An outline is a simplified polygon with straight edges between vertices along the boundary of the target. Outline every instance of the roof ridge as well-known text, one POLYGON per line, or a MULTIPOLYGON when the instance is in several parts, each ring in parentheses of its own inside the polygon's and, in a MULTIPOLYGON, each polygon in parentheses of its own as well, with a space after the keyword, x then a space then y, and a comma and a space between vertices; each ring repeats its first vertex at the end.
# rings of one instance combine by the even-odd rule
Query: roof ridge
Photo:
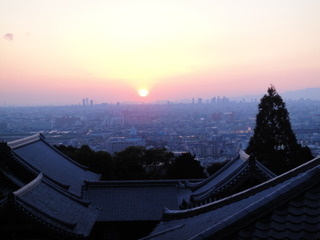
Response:
POLYGON ((23 195, 31 190, 35 187, 42 181, 43 175, 41 172, 36 178, 24 186, 17 190, 12 193, 16 196, 20 196, 23 195))
POLYGON ((274 173, 269 169, 257 160, 255 160, 255 167, 263 171, 268 177, 273 178, 277 176, 275 173, 274 173))
MULTIPOLYGON (((33 206, 31 205, 27 202, 19 197, 16 197, 15 200, 16 204, 19 203, 19 206, 24 208, 25 210, 26 206, 36 211, 37 213, 42 215, 64 226, 72 230, 74 229, 77 224, 76 222, 69 222, 61 220, 46 213, 42 211, 37 209, 33 206)), ((39 218, 38 216, 35 217, 39 218)), ((52 226, 54 227, 53 224, 52 226)))
MULTIPOLYGON (((309 188, 319 182, 318 176, 320 172, 320 167, 318 166, 302 174, 300 178, 296 178, 277 189, 276 189, 269 194, 263 197, 237 212, 237 213, 227 218, 213 226, 209 227, 192 238, 194 240, 200 239, 204 239, 209 236, 211 237, 216 237, 220 239, 222 235, 223 236, 230 234, 230 229, 240 228, 239 224, 243 218, 254 220, 254 216, 262 214, 266 212, 266 209, 270 210, 270 207, 276 202, 281 202, 295 196, 299 193, 296 188, 305 189, 309 188), (234 226, 235 223, 238 226, 234 226)), ((290 180, 290 178, 285 180, 290 180)))
MULTIPOLYGON (((60 155, 73 164, 86 171, 89 171, 89 167, 81 164, 77 162, 59 150, 55 147, 50 144, 46 141, 44 139, 44 137, 41 139, 44 144, 45 144, 54 151, 60 155)), ((91 173, 101 176, 101 175, 90 171, 91 173)))
POLYGON ((58 229, 61 233, 61 231, 65 232, 69 235, 70 234, 77 236, 83 237, 83 233, 79 232, 75 230, 78 224, 75 220, 63 220, 57 217, 52 216, 31 203, 23 199, 23 194, 27 193, 36 187, 41 183, 44 184, 53 191, 55 191, 74 202, 77 204, 81 205, 87 209, 91 209, 97 212, 97 208, 90 205, 91 203, 82 199, 67 191, 57 186, 52 182, 44 175, 41 172, 38 177, 20 189, 16 191, 9 194, 9 200, 11 204, 13 204, 24 213, 31 214, 33 219, 48 226, 51 228, 58 229), (65 227, 66 229, 60 227, 54 226, 56 225, 51 223, 53 221, 65 227), (49 221, 44 221, 43 218, 44 217, 51 220, 49 221))
POLYGON ((40 140, 45 138, 42 133, 39 133, 20 139, 12 141, 7 143, 10 148, 15 149, 23 146, 40 140))
POLYGON ((198 215, 223 206, 240 200, 246 198, 251 195, 255 194, 264 190, 279 183, 283 182, 299 174, 299 173, 303 173, 307 171, 312 169, 320 164, 320 156, 289 171, 278 176, 263 183, 241 192, 205 205, 189 209, 181 210, 170 210, 168 209, 164 211, 163 215, 163 219, 167 220, 176 219, 198 215))
POLYGON ((202 181, 198 183, 193 183, 187 182, 186 185, 188 187, 190 187, 193 191, 200 188, 209 182, 213 179, 220 175, 222 173, 227 169, 235 162, 240 158, 240 156, 239 154, 235 157, 225 165, 216 172, 207 178, 202 181))
MULTIPOLYGON (((264 178, 265 178, 264 181, 269 180, 277 176, 273 173, 267 168, 259 162, 253 158, 248 159, 250 156, 246 154, 244 160, 244 164, 242 165, 233 172, 231 178, 226 178, 216 184, 214 187, 207 190, 196 194, 192 194, 191 193, 190 198, 196 203, 203 201, 204 201, 209 198, 215 194, 219 194, 224 189, 228 188, 235 181, 241 179, 245 176, 249 174, 250 174, 251 170, 250 171, 251 168, 256 169, 258 175, 259 174, 263 174, 264 178)), ((213 201, 208 201, 211 202, 213 201)))
POLYGON ((240 150, 239 152, 240 158, 241 160, 246 161, 250 158, 250 155, 245 152, 244 150, 240 150))
MULTIPOLYGON (((14 152, 11 149, 10 153, 10 157, 15 161, 23 168, 27 171, 34 175, 38 176, 41 172, 36 168, 34 167, 14 152)), ((64 189, 68 190, 70 187, 70 185, 66 185, 55 180, 45 174, 42 174, 48 179, 64 189)))
POLYGON ((45 144, 47 145, 53 150, 65 158, 65 159, 74 164, 82 169, 87 171, 89 168, 90 167, 81 164, 77 162, 71 158, 67 156, 67 155, 63 153, 59 150, 48 143, 49 142, 44 141, 45 144))
POLYGON ((50 178, 45 175, 44 174, 42 181, 43 183, 47 185, 51 188, 69 198, 73 200, 86 207, 88 207, 91 203, 92 202, 86 201, 79 195, 77 195, 60 186, 54 181, 50 178))
POLYGON ((249 167, 249 166, 248 162, 245 162, 245 164, 236 169, 232 172, 232 177, 230 178, 225 178, 221 181, 216 184, 213 188, 210 188, 207 190, 206 191, 195 194, 191 194, 190 197, 196 201, 200 201, 203 200, 209 196, 214 192, 232 181, 236 178, 241 174, 242 174, 245 169, 249 167))
MULTIPOLYGON (((12 150, 25 146, 38 141, 41 141, 53 151, 55 152, 64 158, 71 163, 78 167, 87 172, 90 172, 90 174, 98 176, 99 179, 101 176, 101 174, 98 174, 91 171, 89 171, 89 167, 81 164, 72 159, 63 153, 55 147, 50 144, 45 140, 45 136, 41 133, 37 133, 37 134, 21 139, 16 140, 11 142, 8 142, 7 144, 11 149, 12 150)), ((26 162, 25 160, 24 163, 26 162)))

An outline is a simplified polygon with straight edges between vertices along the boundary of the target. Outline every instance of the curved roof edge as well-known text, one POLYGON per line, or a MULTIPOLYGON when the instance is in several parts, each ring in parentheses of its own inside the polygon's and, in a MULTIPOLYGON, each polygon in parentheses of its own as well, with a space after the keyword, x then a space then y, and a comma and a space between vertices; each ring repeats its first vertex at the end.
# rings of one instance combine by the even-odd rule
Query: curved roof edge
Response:
POLYGON ((244 175, 249 171, 249 167, 251 167, 247 164, 238 168, 236 172, 234 172, 232 177, 226 178, 222 180, 224 181, 219 182, 215 187, 204 192, 201 192, 197 194, 191 194, 190 199, 195 202, 200 202, 205 200, 210 197, 216 193, 221 192, 222 189, 227 187, 233 184, 244 175))
POLYGON ((178 219, 195 216, 215 209, 219 208, 223 206, 240 200, 246 198, 251 195, 255 194, 280 183, 308 170, 317 166, 320 164, 320 156, 289 171, 267 181, 263 183, 241 192, 205 205, 189 209, 181 210, 173 210, 165 209, 163 215, 163 220, 167 221, 170 220, 178 219))
MULTIPOLYGON (((38 169, 34 167, 30 164, 24 159, 22 158, 11 150, 9 153, 10 154, 9 157, 16 162, 24 169, 34 175, 37 176, 41 173, 38 169)), ((64 189, 68 190, 70 187, 70 185, 66 185, 57 181, 42 173, 44 175, 53 182, 57 185, 63 188, 64 189)))
POLYGON ((216 172, 207 178, 202 181, 197 183, 192 183, 188 182, 187 181, 186 186, 191 188, 193 191, 201 187, 212 180, 213 179, 217 177, 217 176, 221 174, 235 162, 240 158, 240 156, 239 154, 235 157, 224 166, 216 172))
MULTIPOLYGON (((58 223, 71 230, 73 230, 77 224, 76 222, 67 222, 52 216, 44 212, 40 211, 39 212, 36 208, 26 201, 23 201, 25 200, 19 198, 19 195, 18 198, 14 201, 19 202, 19 208, 22 208, 26 210, 24 211, 28 211, 28 215, 32 214, 39 221, 43 222, 43 221, 39 215, 42 215, 51 220, 58 223), (38 213, 37 215, 26 209, 31 209, 38 213)), ((46 225, 51 225, 53 228, 60 229, 55 226, 46 222, 46 225)), ((69 235, 71 233, 68 231, 66 231, 69 235)), ((58 230, 60 231, 64 231, 66 230, 58 230)), ((74 234, 77 235, 79 234, 74 234)))
POLYGON ((247 161, 249 159, 250 155, 245 152, 246 151, 240 150, 239 153, 240 159, 244 160, 242 161, 247 161))
POLYGON ((226 169, 233 165, 233 163, 240 159, 245 162, 250 158, 250 155, 249 155, 242 150, 241 149, 236 157, 235 157, 229 162, 215 173, 210 176, 202 181, 198 183, 191 183, 187 182, 186 184, 193 190, 195 190, 201 187, 215 178, 219 175, 223 173, 226 169))
MULTIPOLYGON (((67 160, 82 169, 88 171, 89 167, 88 167, 77 162, 72 159, 47 142, 45 139, 45 137, 42 133, 38 133, 31 136, 16 140, 15 141, 7 142, 7 145, 13 150, 33 143, 38 141, 42 141, 45 144, 52 150, 64 157, 67 160)), ((96 175, 98 179, 101 177, 101 174, 99 174, 91 172, 92 174, 96 175)))
POLYGON ((37 134, 20 139, 12 141, 7 143, 8 145, 11 149, 15 149, 29 144, 40 140, 45 138, 42 133, 37 133, 37 134))
POLYGON ((82 197, 71 192, 66 189, 64 185, 62 185, 58 182, 55 181, 49 177, 42 173, 38 173, 40 174, 33 180, 27 184, 12 193, 16 196, 21 196, 25 193, 32 190, 35 187, 42 182, 43 183, 54 189, 61 194, 75 201, 84 206, 88 206, 92 203, 83 199, 82 197))
POLYGON ((13 192, 14 195, 19 196, 20 196, 27 192, 31 190, 35 187, 42 181, 43 175, 41 172, 36 178, 24 186, 17 190, 13 192))
POLYGON ((240 158, 245 160, 245 165, 241 165, 233 174, 233 176, 226 178, 222 181, 217 184, 216 184, 214 188, 197 194, 192 194, 190 197, 193 201, 198 202, 204 201, 217 193, 219 194, 224 189, 238 181, 240 179, 241 179, 248 174, 250 174, 250 171, 253 169, 257 170, 258 174, 260 175, 263 180, 260 181, 266 181, 276 177, 277 175, 272 172, 262 164, 258 161, 253 158, 249 159, 250 156, 246 154, 246 153, 242 151, 245 154, 241 156, 241 152, 240 154, 240 158))
POLYGON ((269 169, 257 160, 255 160, 256 167, 261 170, 264 174, 266 174, 267 177, 272 178, 276 177, 277 175, 274 173, 269 169))
MULTIPOLYGON (((86 201, 63 189, 56 185, 52 182, 44 175, 41 172, 36 178, 21 188, 9 194, 7 199, 7 203, 10 202, 10 205, 14 206, 17 211, 22 214, 27 216, 34 221, 51 229, 58 233, 78 238, 84 238, 88 237, 93 226, 98 216, 98 210, 96 207, 92 206, 90 202, 86 201), (36 203, 24 200, 24 194, 31 192, 35 189, 36 192, 38 184, 43 184, 54 191, 77 204, 85 209, 92 212, 93 218, 91 215, 91 227, 84 231, 75 228, 82 227, 83 223, 78 221, 83 221, 86 217, 77 218, 78 222, 74 219, 75 220, 65 220, 62 218, 52 216, 42 209, 37 207, 39 206, 36 203)), ((59 205, 63 207, 63 202, 61 202, 59 205)), ((46 195, 42 196, 45 197, 46 195)))
POLYGON ((306 189, 314 185, 319 182, 320 167, 318 166, 304 173, 298 178, 291 182, 286 184, 275 191, 269 194, 250 205, 242 209, 235 214, 225 219, 213 226, 206 229, 190 239, 195 240, 200 240, 209 238, 212 239, 212 238, 221 239, 221 237, 225 237, 230 234, 230 229, 235 229, 240 227, 242 220, 250 218, 254 219, 258 215, 262 214, 274 207, 274 205, 278 205, 292 197, 296 195, 298 189, 306 189))

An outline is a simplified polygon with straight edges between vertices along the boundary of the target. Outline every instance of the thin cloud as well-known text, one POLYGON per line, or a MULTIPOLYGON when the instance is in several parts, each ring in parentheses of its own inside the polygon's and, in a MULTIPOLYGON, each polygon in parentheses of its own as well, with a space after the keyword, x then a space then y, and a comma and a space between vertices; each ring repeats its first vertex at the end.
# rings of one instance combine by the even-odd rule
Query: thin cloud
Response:
POLYGON ((8 33, 3 36, 5 40, 12 41, 15 39, 13 37, 15 36, 11 33, 8 33))

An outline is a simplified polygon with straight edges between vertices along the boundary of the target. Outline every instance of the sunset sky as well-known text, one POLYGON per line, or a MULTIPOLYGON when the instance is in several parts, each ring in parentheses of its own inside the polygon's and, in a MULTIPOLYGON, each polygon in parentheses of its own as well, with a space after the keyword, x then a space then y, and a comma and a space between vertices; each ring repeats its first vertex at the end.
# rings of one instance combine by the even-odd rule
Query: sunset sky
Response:
POLYGON ((86 97, 93 99, 96 103, 111 102, 141 101, 146 102, 165 100, 175 101, 201 97, 205 99, 220 96, 234 97, 250 94, 263 94, 272 83, 281 92, 320 86, 320 0, 167 0, 8 0, 1 0, 0 8, 0 105, 45 105, 78 104, 86 97), (141 89, 149 90, 149 96, 142 97, 138 94, 141 89))

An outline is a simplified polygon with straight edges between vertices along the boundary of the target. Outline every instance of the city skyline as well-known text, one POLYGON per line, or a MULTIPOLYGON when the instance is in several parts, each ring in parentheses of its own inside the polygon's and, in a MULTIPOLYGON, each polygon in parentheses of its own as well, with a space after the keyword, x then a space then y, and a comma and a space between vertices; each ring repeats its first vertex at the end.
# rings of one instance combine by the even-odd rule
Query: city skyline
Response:
POLYGON ((27 2, 15 0, 0 2, 0 83, 0 103, 14 106, 79 104, 84 97, 88 97, 98 103, 107 102, 152 102, 164 100, 175 101, 201 97, 206 100, 216 96, 235 97, 249 95, 263 95, 272 83, 279 93, 303 89, 320 87, 320 2, 315 0, 303 1, 255 1, 251 0, 237 1, 177 1, 130 1, 124 0, 115 2, 95 1, 48 1, 32 0, 27 2))

